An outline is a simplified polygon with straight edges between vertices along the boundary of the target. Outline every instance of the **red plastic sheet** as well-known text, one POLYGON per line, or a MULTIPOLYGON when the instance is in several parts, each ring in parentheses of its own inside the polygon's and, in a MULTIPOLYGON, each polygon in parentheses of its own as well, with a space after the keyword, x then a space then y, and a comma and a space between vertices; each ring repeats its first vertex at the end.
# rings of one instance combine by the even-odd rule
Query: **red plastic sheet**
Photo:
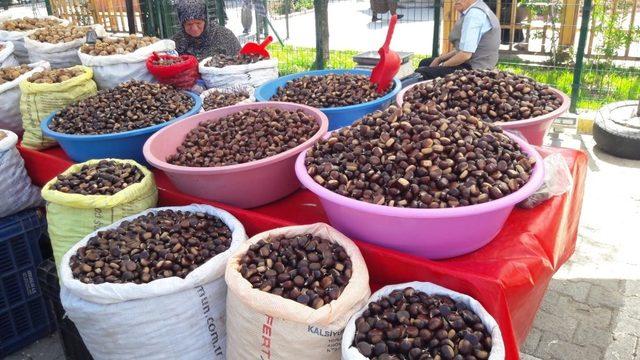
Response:
MULTIPOLYGON (((550 152, 559 152, 565 157, 574 176, 574 187, 568 194, 553 198, 534 209, 527 210, 517 209, 513 211, 502 230, 492 242, 472 254, 441 261, 432 261, 386 249, 356 240, 368 265, 373 290, 385 285, 416 280, 432 282, 469 295, 480 301, 499 323, 507 348, 507 359, 518 359, 518 344, 524 341, 552 276, 571 255, 575 248, 587 163, 587 158, 584 152, 566 149, 546 148, 550 152)), ((281 226, 328 221, 316 196, 305 190, 301 190, 283 200, 253 210, 243 210, 179 193, 162 172, 155 171, 160 198, 160 205, 181 205, 193 203, 206 203, 228 210, 244 224, 249 235, 281 226)), ((72 163, 59 148, 41 152, 19 148, 33 181, 40 186, 67 168, 72 163)))

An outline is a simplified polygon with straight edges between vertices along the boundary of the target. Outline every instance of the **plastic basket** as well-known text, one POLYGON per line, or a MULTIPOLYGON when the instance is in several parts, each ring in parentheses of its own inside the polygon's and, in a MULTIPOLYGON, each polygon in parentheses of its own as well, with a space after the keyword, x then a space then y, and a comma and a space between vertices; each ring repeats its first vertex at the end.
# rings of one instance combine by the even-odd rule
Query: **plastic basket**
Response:
POLYGON ((185 92, 193 99, 194 105, 189 111, 169 121, 144 128, 122 132, 109 134, 89 135, 67 134, 54 131, 48 127, 58 112, 54 112, 46 117, 41 124, 41 129, 44 135, 55 139, 70 158, 77 162, 82 162, 93 159, 113 158, 134 160, 145 165, 145 161, 142 151, 143 146, 146 140, 154 133, 162 128, 186 118, 192 115, 199 113, 202 105, 202 100, 197 94, 190 92, 185 92))
POLYGON ((46 221, 42 210, 26 210, 0 220, 0 358, 5 356, 51 333, 55 327, 50 310, 43 297, 38 284, 36 268, 42 260, 39 244, 39 240, 46 229, 46 221))
MULTIPOLYGON (((545 136, 554 121, 565 113, 569 108, 571 100, 568 96, 559 90, 549 87, 558 97, 562 98, 563 102, 557 109, 547 114, 527 119, 515 121, 503 122, 497 122, 494 124, 499 126, 504 130, 514 133, 519 133, 532 145, 542 146, 544 141, 545 136)), ((396 102, 400 107, 404 102, 404 95, 411 89, 422 84, 429 82, 433 80, 426 80, 412 84, 402 89, 396 96, 396 102)))
POLYGON ((66 360, 91 360, 92 358, 83 341, 74 323, 67 317, 65 317, 65 312, 60 299, 60 289, 59 280, 56 267, 53 259, 46 259, 38 268, 38 280, 44 297, 53 312, 66 360))
MULTIPOLYGON (((389 106, 395 99, 401 88, 401 82, 397 77, 393 79, 394 84, 390 92, 383 96, 372 101, 354 105, 319 109, 328 117, 329 123, 329 131, 350 125, 367 114, 379 109, 383 109, 389 106)), ((276 94, 279 88, 285 86, 288 81, 305 76, 320 76, 330 74, 353 74, 370 76, 371 70, 355 69, 331 69, 329 70, 317 70, 298 73, 285 76, 270 81, 257 88, 255 93, 255 97, 258 102, 270 101, 272 96, 276 94)))
POLYGON ((250 208, 260 206, 287 196, 297 190, 300 186, 294 168, 297 155, 307 150, 326 133, 328 125, 327 117, 317 109, 300 104, 273 102, 263 102, 237 105, 208 111, 171 125, 153 135, 145 144, 143 151, 148 163, 165 172, 171 181, 184 193, 244 208, 250 208), (166 158, 173 153, 190 131, 204 121, 213 121, 237 112, 250 109, 254 109, 273 108, 290 111, 301 110, 318 122, 319 130, 305 142, 284 152, 255 161, 239 164, 214 167, 197 167, 177 166, 166 162, 166 158))
POLYGON ((388 248, 430 259, 446 259, 470 253, 486 245, 499 233, 516 204, 530 196, 542 185, 544 178, 543 159, 535 149, 524 140, 512 134, 505 132, 514 142, 518 143, 523 152, 537 160, 529 181, 517 191, 503 197, 486 203, 454 208, 432 209, 421 209, 403 208, 372 204, 340 195, 325 188, 315 182, 308 173, 305 164, 306 153, 300 154, 296 162, 296 173, 302 185, 319 197, 331 225, 349 237, 365 241, 388 248))

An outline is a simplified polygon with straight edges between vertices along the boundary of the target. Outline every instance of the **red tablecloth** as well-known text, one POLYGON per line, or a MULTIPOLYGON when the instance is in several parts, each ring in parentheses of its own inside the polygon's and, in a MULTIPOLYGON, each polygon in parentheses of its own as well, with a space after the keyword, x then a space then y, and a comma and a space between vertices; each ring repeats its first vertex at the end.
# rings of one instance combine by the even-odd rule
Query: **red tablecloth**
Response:
MULTIPOLYGON (((518 344, 523 342, 532 324, 551 277, 574 251, 582 202, 587 162, 584 152, 566 149, 546 148, 545 150, 561 153, 567 161, 574 177, 574 187, 570 193, 552 199, 532 210, 517 209, 511 214, 502 230, 492 242, 472 254, 441 261, 427 260, 357 241, 368 265, 373 290, 385 285, 416 280, 433 282, 445 287, 467 294, 479 300, 499 323, 507 348, 507 359, 518 359, 518 344)), ((253 210, 243 210, 179 193, 162 172, 155 171, 156 181, 159 189, 160 205, 181 205, 193 203, 207 203, 230 211, 244 224, 249 235, 277 227, 304 223, 327 222, 324 212, 316 196, 305 190, 301 190, 282 200, 253 210)), ((72 163, 59 148, 40 152, 19 148, 33 182, 40 186, 67 168, 72 163)))

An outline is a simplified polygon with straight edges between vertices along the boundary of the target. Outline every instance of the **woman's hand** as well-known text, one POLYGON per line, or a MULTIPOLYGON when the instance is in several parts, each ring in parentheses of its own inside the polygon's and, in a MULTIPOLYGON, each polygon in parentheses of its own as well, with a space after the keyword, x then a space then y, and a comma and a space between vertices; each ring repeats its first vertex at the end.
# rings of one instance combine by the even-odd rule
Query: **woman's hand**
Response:
POLYGON ((441 62, 441 58, 440 57, 436 57, 431 63, 429 66, 430 67, 437 67, 439 66, 441 62))

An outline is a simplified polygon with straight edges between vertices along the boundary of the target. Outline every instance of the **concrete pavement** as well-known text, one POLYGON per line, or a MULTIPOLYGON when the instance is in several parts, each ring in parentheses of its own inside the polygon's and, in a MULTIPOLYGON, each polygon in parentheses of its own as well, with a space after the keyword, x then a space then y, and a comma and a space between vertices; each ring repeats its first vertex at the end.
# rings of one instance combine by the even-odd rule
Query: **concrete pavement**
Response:
POLYGON ((562 136, 559 143, 569 147, 579 147, 588 152, 590 159, 577 247, 574 255, 553 278, 526 343, 522 347, 523 359, 586 360, 590 359, 633 360, 640 359, 640 258, 638 254, 640 250, 640 161, 632 161, 616 158, 603 153, 594 147, 593 137, 587 136, 562 136))

